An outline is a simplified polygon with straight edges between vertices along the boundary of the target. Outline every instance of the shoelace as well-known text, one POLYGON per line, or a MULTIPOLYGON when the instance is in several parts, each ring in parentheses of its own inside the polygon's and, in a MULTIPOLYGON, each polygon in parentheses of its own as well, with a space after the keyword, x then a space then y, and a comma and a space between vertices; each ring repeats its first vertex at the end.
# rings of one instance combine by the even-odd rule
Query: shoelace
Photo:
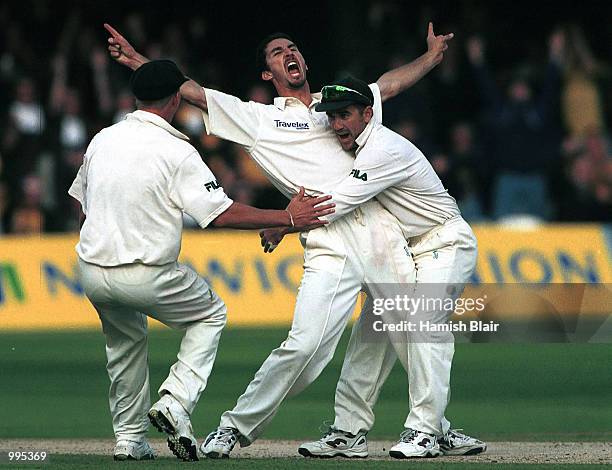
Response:
POLYGON ((220 428, 217 432, 216 439, 222 442, 222 443, 230 445, 237 440, 237 438, 235 430, 231 428, 220 428))
POLYGON ((402 442, 409 443, 413 440, 415 439, 419 432, 413 429, 407 429, 401 433, 400 434, 400 441, 402 442))
POLYGON ((460 429, 453 429, 449 430, 447 434, 452 438, 462 441, 466 441, 470 439, 469 438, 468 436, 459 432, 463 430, 462 428, 460 429))

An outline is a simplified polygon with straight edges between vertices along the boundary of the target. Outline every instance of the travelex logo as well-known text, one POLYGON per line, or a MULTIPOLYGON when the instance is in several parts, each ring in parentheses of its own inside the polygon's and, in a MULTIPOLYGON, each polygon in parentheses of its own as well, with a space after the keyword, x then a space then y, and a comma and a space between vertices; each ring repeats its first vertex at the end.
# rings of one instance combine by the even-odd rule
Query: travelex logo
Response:
POLYGON ((299 130, 309 130, 310 128, 308 123, 304 122, 287 122, 276 119, 274 121, 276 125, 276 128, 291 128, 299 130))

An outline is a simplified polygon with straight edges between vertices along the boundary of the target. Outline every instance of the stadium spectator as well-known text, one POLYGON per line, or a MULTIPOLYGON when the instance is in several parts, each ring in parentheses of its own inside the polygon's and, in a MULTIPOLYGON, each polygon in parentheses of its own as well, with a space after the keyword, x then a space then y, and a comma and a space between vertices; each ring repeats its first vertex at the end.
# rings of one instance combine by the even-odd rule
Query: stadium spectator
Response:
POLYGON ((438 154, 433 158, 431 163, 451 195, 455 198, 463 216, 467 220, 473 222, 483 221, 484 217, 484 204, 482 198, 486 176, 484 159, 480 148, 476 145, 473 126, 466 122, 459 122, 450 127, 450 146, 447 154, 438 154))
POLYGON ((567 46, 564 62, 564 82, 562 92, 562 114, 564 122, 570 137, 584 137, 588 135, 601 133, 605 127, 603 112, 602 94, 598 82, 604 73, 604 67, 594 56, 580 27, 575 23, 566 28, 565 34, 567 46))
POLYGON ((41 141, 46 125, 45 109, 38 99, 38 92, 34 81, 28 77, 18 79, 15 89, 14 101, 9 105, 8 116, 5 120, 4 132, 1 151, 4 157, 4 166, 5 180, 9 186, 10 194, 19 194, 23 178, 28 174, 35 171, 41 148, 41 141))
POLYGON ((582 139, 570 138, 565 140, 563 149, 566 162, 563 172, 559 177, 560 184, 569 187, 571 191, 559 192, 559 208, 565 219, 571 221, 589 221, 596 220, 609 222, 611 220, 612 208, 612 147, 610 142, 599 134, 594 133, 582 139))
MULTIPOLYGON (((439 170, 446 165, 445 183, 466 188, 465 171, 454 174, 457 152, 448 133, 460 121, 473 130, 476 151, 484 156, 476 168, 480 183, 472 191, 486 217, 493 218, 519 210, 557 221, 608 220, 606 170, 610 155, 600 161, 592 147, 607 146, 612 117, 612 70, 609 59, 612 46, 596 15, 571 15, 571 11, 588 11, 590 3, 579 7, 559 6, 566 13, 552 12, 548 23, 535 29, 528 26, 518 40, 501 39, 490 44, 488 58, 476 67, 456 44, 445 51, 445 59, 429 79, 385 105, 384 122, 422 147, 439 170), (484 126, 477 105, 479 97, 489 97, 473 74, 515 63, 517 70, 531 64, 536 72, 543 71, 544 42, 535 40, 541 30, 559 20, 566 22, 563 30, 566 42, 560 68, 551 65, 543 87, 532 88, 532 80, 514 86, 515 91, 532 93, 531 110, 545 104, 547 120, 535 129, 519 118, 530 114, 517 112, 508 128, 500 124, 500 115, 489 108, 484 126), (514 197, 520 181, 529 182, 528 197, 514 197)), ((26 175, 37 175, 41 185, 40 210, 44 215, 44 231, 74 230, 74 221, 63 217, 70 206, 65 185, 74 178, 74 161, 82 144, 102 128, 119 121, 134 110, 134 102, 127 90, 129 74, 120 67, 110 66, 100 25, 109 15, 108 6, 39 0, 24 7, 16 2, 4 2, 0 8, 0 151, 4 167, 0 176, 6 190, 3 232, 11 232, 12 218, 26 175)), ((329 22, 321 23, 321 34, 311 35, 310 26, 295 24, 295 32, 307 38, 314 59, 328 63, 316 69, 372 76, 388 64, 416 54, 417 42, 405 32, 417 27, 423 17, 440 17, 442 22, 452 21, 462 29, 449 26, 445 30, 491 32, 500 27, 501 10, 507 15, 502 21, 515 21, 521 14, 491 2, 468 6, 458 5, 443 11, 421 2, 409 4, 384 0, 371 1, 365 9, 353 8, 348 0, 329 4, 329 22), (333 45, 324 38, 331 27, 337 40, 333 45)), ((189 75, 218 89, 244 90, 244 99, 270 104, 270 89, 260 86, 255 73, 235 73, 252 61, 239 50, 220 46, 218 17, 206 3, 194 15, 168 6, 139 11, 129 4, 113 3, 112 15, 121 19, 131 40, 151 58, 172 57, 181 62, 189 75)), ((227 172, 241 198, 253 198, 251 203, 268 208, 284 207, 285 199, 261 177, 259 168, 243 157, 241 148, 205 135, 199 115, 185 106, 176 118, 204 158, 221 154, 231 171, 227 172)), ((468 220, 479 220, 477 210, 453 189, 468 220)), ((497 94, 506 110, 517 109, 513 100, 497 94)), ((318 83, 334 78, 313 76, 318 83)), ((242 28, 239 33, 248 39, 250 33, 242 28)), ((215 5, 215 11, 228 7, 215 5)))
POLYGON ((35 175, 31 174, 26 176, 23 180, 21 191, 22 192, 20 200, 12 215, 11 226, 11 232, 18 234, 38 234, 42 233, 44 224, 44 217, 41 208, 40 200, 41 196, 41 180, 35 175))
POLYGON ((529 215, 543 220, 550 217, 550 203, 548 191, 547 171, 550 163, 558 157, 556 139, 561 132, 557 122, 556 106, 558 100, 560 76, 560 63, 563 53, 563 36, 557 32, 550 37, 549 55, 550 59, 543 88, 538 97, 534 97, 534 89, 525 75, 517 74, 511 78, 506 98, 500 92, 485 63, 484 42, 476 37, 470 39, 467 44, 468 58, 473 67, 474 75, 479 86, 486 111, 486 127, 489 138, 489 155, 493 158, 497 175, 494 189, 493 204, 493 216, 498 220, 511 216, 529 215))

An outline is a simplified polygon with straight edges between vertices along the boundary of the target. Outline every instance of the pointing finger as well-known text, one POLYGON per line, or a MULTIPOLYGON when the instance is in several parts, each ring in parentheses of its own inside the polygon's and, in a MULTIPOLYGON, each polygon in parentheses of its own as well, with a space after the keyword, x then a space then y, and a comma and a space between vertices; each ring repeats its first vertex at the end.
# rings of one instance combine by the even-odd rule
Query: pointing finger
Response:
POLYGON ((433 23, 431 22, 429 22, 428 27, 428 36, 434 36, 433 23))
POLYGON ((114 38, 118 39, 122 38, 122 35, 117 31, 109 24, 108 23, 104 23, 104 27, 114 38))

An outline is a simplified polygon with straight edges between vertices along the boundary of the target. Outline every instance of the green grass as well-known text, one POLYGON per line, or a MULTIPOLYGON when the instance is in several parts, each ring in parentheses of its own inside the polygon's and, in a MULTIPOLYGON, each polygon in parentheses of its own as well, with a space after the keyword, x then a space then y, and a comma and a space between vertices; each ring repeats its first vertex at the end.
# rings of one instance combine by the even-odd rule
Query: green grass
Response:
MULTIPOLYGON (((612 344, 549 344, 543 345, 458 344, 456 350, 452 382, 453 395, 447 414, 453 425, 484 439, 542 441, 559 440, 612 441, 611 371, 612 344)), ((108 379, 106 375, 103 334, 98 331, 72 331, 56 333, 0 333, 0 399, 3 404, 0 438, 36 438, 113 437, 107 401, 108 379)), ((264 359, 286 336, 286 329, 228 329, 223 334, 216 364, 208 386, 193 417, 196 432, 200 437, 216 426, 221 412, 232 407, 264 359)), ((333 361, 316 382, 298 397, 287 400, 263 438, 304 439, 318 436, 322 420, 333 420, 333 396, 348 335, 345 334, 333 361)), ((404 371, 397 365, 384 388, 376 409, 377 421, 369 436, 373 439, 395 439, 401 430, 407 411, 407 386, 404 371)), ((149 344, 152 393, 164 379, 178 349, 180 337, 176 332, 164 329, 151 331, 149 344)))
MULTIPOLYGON (((340 459, 328 460, 309 460, 301 458, 269 459, 232 459, 220 461, 207 460, 198 462, 183 463, 171 458, 161 458, 154 461, 132 462, 114 462, 109 456, 85 455, 54 455, 49 463, 43 466, 30 465, 20 466, 4 466, 0 463, 0 468, 34 468, 103 469, 107 468, 115 470, 130 469, 165 469, 206 468, 224 470, 246 469, 253 470, 292 470, 320 468, 325 469, 373 469, 424 468, 430 470, 436 470, 450 467, 455 470, 498 467, 507 470, 523 469, 534 470, 544 469, 550 470, 551 466, 543 464, 511 464, 467 463, 461 462, 453 463, 447 462, 401 461, 360 461, 340 459)), ((555 464, 555 468, 583 470, 587 468, 605 468, 601 465, 555 464)))

